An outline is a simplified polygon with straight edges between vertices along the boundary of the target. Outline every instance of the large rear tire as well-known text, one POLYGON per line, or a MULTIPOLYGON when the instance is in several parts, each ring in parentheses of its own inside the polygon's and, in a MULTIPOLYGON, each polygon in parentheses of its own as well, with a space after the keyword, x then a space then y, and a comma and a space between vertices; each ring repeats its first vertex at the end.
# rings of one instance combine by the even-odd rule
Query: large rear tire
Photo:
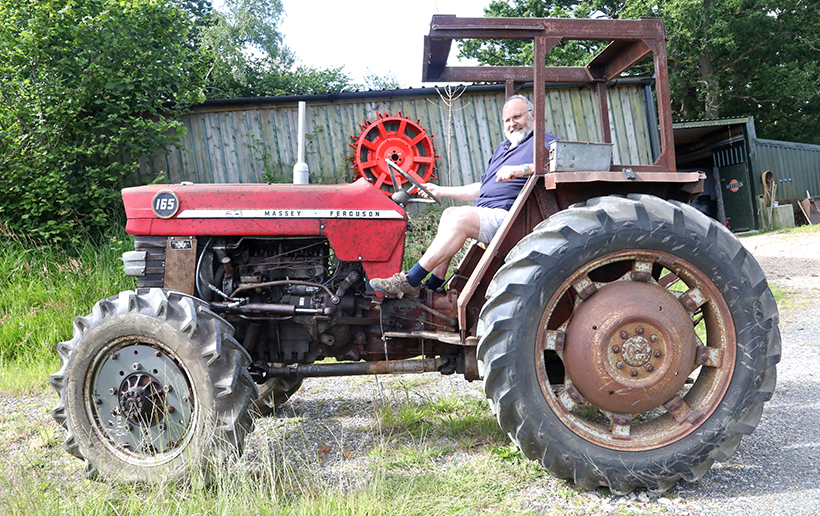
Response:
POLYGON ((254 427, 248 409, 257 389, 248 372, 250 356, 233 338, 233 327, 198 300, 183 294, 153 288, 125 292, 98 302, 89 316, 75 318, 73 338, 57 346, 63 367, 49 379, 61 399, 52 414, 67 431, 64 447, 72 454, 86 461, 86 476, 128 482, 156 482, 181 479, 235 453, 241 453, 245 435, 254 427))
POLYGON ((663 492, 680 479, 699 479, 715 460, 725 460, 736 450, 742 435, 751 433, 759 422, 764 404, 773 394, 780 351, 777 307, 759 265, 728 230, 688 206, 645 195, 597 198, 558 213, 538 226, 512 250, 488 289, 488 301, 480 314, 478 358, 486 394, 500 424, 527 457, 539 460, 547 470, 586 489, 607 486, 615 493, 626 493, 639 486, 663 492))

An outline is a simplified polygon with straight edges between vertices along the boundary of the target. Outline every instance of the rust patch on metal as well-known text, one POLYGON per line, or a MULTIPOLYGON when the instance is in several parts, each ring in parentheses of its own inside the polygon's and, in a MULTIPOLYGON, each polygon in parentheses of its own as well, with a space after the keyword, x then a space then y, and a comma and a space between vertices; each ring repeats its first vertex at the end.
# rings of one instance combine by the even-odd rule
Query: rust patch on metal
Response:
POLYGON ((663 405, 668 412, 672 415, 676 422, 681 423, 689 423, 693 424, 700 420, 704 415, 699 411, 691 409, 685 401, 681 398, 676 396, 663 405))
POLYGON ((610 431, 615 439, 630 439, 632 416, 629 414, 614 413, 610 415, 611 424, 610 427, 610 431))
POLYGON ((694 288, 682 294, 679 298, 679 300, 688 311, 693 313, 708 300, 705 297, 698 288, 694 288))
POLYGON ((714 367, 721 367, 723 360, 724 351, 720 349, 703 346, 699 346, 697 349, 697 353, 696 364, 701 366, 714 367))
POLYGON ((544 349, 554 351, 559 354, 563 352, 565 341, 566 334, 564 332, 548 330, 546 333, 546 337, 544 345, 544 349))
POLYGON ((692 368, 697 340, 689 314, 681 307, 672 293, 654 284, 621 281, 605 285, 593 296, 579 306, 567 328, 567 335, 563 357, 566 373, 586 400, 605 411, 617 413, 641 413, 659 406, 682 388, 686 378, 692 368), (648 335, 656 335, 656 342, 651 342, 648 335), (661 357, 654 356, 656 349, 661 351, 661 357))
POLYGON ((542 393, 558 418, 574 432, 588 441, 610 449, 630 451, 652 450, 673 443, 695 431, 718 407, 729 386, 736 357, 735 331, 729 308, 721 293, 707 275, 688 262, 668 253, 648 250, 624 250, 608 254, 581 266, 562 283, 549 300, 539 325, 538 346, 535 357, 542 393), (621 278, 600 284, 598 291, 586 300, 569 304, 565 301, 575 293, 575 285, 599 270, 617 261, 630 261, 630 269, 634 271, 634 262, 645 262, 666 267, 674 273, 644 282, 621 278), (679 293, 668 289, 677 281, 696 289, 704 300, 698 313, 706 332, 705 342, 709 350, 697 350, 703 346, 694 333, 694 319, 678 299, 679 293), (549 334, 560 329, 565 333, 565 346, 561 357, 566 375, 564 385, 552 385, 543 358, 551 343, 549 334), (607 425, 591 416, 572 410, 579 404, 569 395, 576 392, 588 404, 610 418, 607 425), (645 358, 643 341, 636 340, 637 335, 647 340, 652 355, 641 367, 627 366, 623 354, 624 342, 631 340, 633 362, 641 363, 645 358), (630 427, 612 422, 612 414, 632 414, 630 427), (622 396, 646 405, 625 405, 620 407, 608 399, 622 396), (692 383, 686 381, 697 365, 698 352, 706 363, 692 383), (601 293, 619 283, 624 284, 622 294, 609 298, 601 293), (695 343, 670 336, 669 329, 686 332, 695 343), (679 314, 663 324, 659 323, 671 315, 660 315, 667 310, 679 314), (647 296, 641 287, 658 290, 655 294, 647 296), (592 309, 597 302, 603 309, 596 315, 592 309), (576 332, 577 324, 584 325, 586 333, 576 332), (587 384, 592 386, 596 399, 587 392, 587 384), (672 410, 662 411, 671 400, 672 410), (573 353, 578 363, 571 366, 573 353))
POLYGON ((167 238, 166 248, 165 263, 164 288, 175 290, 190 295, 194 295, 194 291, 196 268, 196 260, 197 240, 195 236, 187 237, 172 237, 167 238))
POLYGON ((584 276, 573 284, 573 288, 575 289, 581 299, 581 300, 585 300, 592 296, 597 290, 597 288, 593 282, 586 276, 584 276))

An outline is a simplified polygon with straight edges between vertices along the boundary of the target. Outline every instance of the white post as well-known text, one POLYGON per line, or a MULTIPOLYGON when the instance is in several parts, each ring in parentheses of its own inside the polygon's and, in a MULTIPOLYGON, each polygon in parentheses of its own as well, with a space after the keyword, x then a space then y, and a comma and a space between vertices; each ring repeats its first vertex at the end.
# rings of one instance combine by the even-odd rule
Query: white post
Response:
POLYGON ((298 149, 297 147, 298 160, 293 169, 293 184, 309 184, 309 168, 305 161, 305 114, 306 104, 303 100, 298 103, 298 149))

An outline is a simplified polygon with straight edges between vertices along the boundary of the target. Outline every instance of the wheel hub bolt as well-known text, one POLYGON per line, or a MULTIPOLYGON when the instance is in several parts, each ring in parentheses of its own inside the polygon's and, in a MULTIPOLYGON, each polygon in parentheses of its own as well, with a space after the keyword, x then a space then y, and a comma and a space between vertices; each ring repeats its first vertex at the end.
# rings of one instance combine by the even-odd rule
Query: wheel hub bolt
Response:
POLYGON ((611 351, 616 354, 619 353, 620 353, 621 349, 620 346, 616 345, 614 345, 613 347, 612 345, 611 351))
POLYGON ((640 326, 637 326, 635 330, 636 334, 640 335, 644 333, 644 328, 640 326))
POLYGON ((646 366, 646 371, 651 373, 652 372, 654 371, 654 367, 650 364, 646 366))
POLYGON ((617 368, 619 369, 623 369, 625 366, 626 365, 622 362, 618 362, 616 365, 617 368))
POLYGON ((167 408, 167 412, 170 414, 175 412, 175 408, 172 406, 168 406, 167 408))
POLYGON ((118 353, 113 353, 111 356, 111 360, 116 360, 118 357, 118 353))
POLYGON ((163 388, 166 393, 169 393, 173 390, 172 385, 168 384, 169 385, 165 385, 164 388, 163 388))
POLYGON ((161 355, 162 354, 158 351, 155 351, 154 354, 155 357, 160 357, 161 355))
POLYGON ((142 367, 140 363, 137 362, 132 365, 132 369, 136 371, 141 369, 141 367, 142 367))
POLYGON ((653 343, 658 341, 658 336, 654 334, 653 333, 650 337, 650 341, 653 342, 653 343))
POLYGON ((636 370, 632 370, 630 373, 630 374, 632 377, 636 377, 638 375, 638 371, 636 370))
POLYGON ((112 388, 110 388, 108 392, 109 392, 110 395, 114 395, 116 394, 116 390, 113 386, 112 388))
POLYGON ((663 353, 662 352, 661 350, 655 350, 654 353, 654 357, 659 358, 661 357, 663 353))
POLYGON ((621 331, 620 333, 620 337, 624 340, 626 340, 629 336, 628 332, 624 331, 621 331))

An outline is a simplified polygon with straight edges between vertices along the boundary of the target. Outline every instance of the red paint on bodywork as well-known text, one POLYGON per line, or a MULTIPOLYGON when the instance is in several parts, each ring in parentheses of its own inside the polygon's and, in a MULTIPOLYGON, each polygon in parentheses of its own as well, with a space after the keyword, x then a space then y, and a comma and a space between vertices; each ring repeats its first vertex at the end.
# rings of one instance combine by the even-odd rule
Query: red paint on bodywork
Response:
POLYGON ((352 184, 336 185, 246 184, 225 184, 151 185, 124 189, 122 193, 128 219, 127 232, 136 235, 179 236, 245 236, 268 237, 299 236, 325 236, 339 259, 345 261, 361 261, 369 278, 389 276, 400 270, 407 222, 405 210, 361 178, 352 184), (180 205, 176 216, 162 220, 153 213, 151 204, 156 192, 169 189, 177 194, 180 205), (320 214, 308 213, 320 209, 320 214), (263 210, 254 214, 249 210, 263 210), (211 210, 206 212, 191 210, 211 210))

